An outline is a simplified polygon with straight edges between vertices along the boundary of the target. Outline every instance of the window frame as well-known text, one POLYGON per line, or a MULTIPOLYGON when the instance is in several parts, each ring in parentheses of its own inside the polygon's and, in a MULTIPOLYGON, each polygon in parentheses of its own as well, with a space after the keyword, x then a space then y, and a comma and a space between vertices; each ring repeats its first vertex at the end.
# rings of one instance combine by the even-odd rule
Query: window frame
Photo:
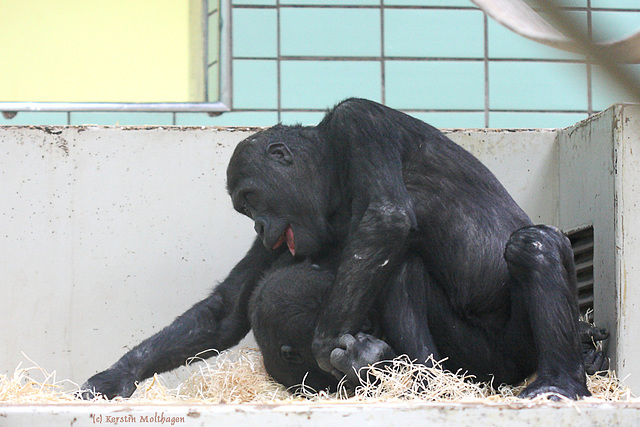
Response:
POLYGON ((204 75, 204 102, 157 102, 141 103, 89 102, 4 102, 0 102, 0 111, 6 116, 11 116, 21 112, 170 112, 174 113, 185 112, 196 112, 219 113, 231 111, 231 88, 230 84, 231 68, 231 9, 230 0, 201 0, 202 4, 201 31, 203 37, 204 75), (209 1, 219 1, 219 20, 220 26, 218 66, 219 70, 217 82, 209 82, 208 77, 208 68, 211 63, 208 55, 209 15, 209 1), (208 88, 212 84, 219 84, 218 100, 209 100, 208 88))

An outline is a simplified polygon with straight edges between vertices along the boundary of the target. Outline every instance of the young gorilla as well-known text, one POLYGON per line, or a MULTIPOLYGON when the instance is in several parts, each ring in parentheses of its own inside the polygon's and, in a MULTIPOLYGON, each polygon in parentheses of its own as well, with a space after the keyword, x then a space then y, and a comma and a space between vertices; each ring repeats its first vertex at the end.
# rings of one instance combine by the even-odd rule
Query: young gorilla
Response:
POLYGON ((253 219, 258 238, 247 254, 209 297, 195 305, 166 328, 131 350, 110 368, 90 378, 84 387, 110 396, 130 396, 134 382, 181 365, 188 358, 207 349, 223 350, 237 343, 250 329, 248 303, 258 282, 287 250, 297 258, 315 262, 328 254, 340 254, 334 282, 318 317, 311 346, 318 367, 326 373, 351 371, 336 364, 336 348, 355 366, 365 366, 368 353, 345 346, 363 327, 375 304, 386 291, 398 298, 382 317, 385 333, 395 351, 420 361, 432 354, 437 358, 447 358, 447 369, 462 369, 482 380, 495 376, 494 383, 516 383, 535 372, 538 377, 521 394, 529 398, 550 391, 572 398, 588 395, 579 337, 574 258, 568 241, 556 228, 534 225, 485 166, 433 127, 400 112, 370 101, 350 98, 331 110, 317 127, 275 126, 249 137, 237 146, 227 170, 227 184, 235 209, 253 219), (408 263, 419 258, 423 278, 407 282, 409 293, 392 292, 408 263))
POLYGON ((267 275, 257 286, 250 301, 249 312, 251 327, 264 359, 265 368, 270 376, 287 387, 295 387, 303 384, 317 391, 335 388, 337 381, 332 375, 319 368, 312 353, 311 344, 318 317, 334 278, 334 274, 305 261, 278 269, 267 275))
MULTIPOLYGON (((342 348, 334 349, 331 356, 331 364, 336 368, 331 374, 320 369, 312 352, 312 342, 318 318, 325 304, 335 278, 335 263, 313 264, 308 260, 273 269, 257 286, 250 301, 249 312, 251 327, 262 354, 267 373, 276 380, 287 387, 294 388, 303 385, 316 391, 325 390, 335 391, 338 382, 345 374, 351 386, 359 384, 358 372, 368 365, 381 361, 393 359, 396 355, 392 348, 385 342, 377 338, 383 333, 380 322, 384 325, 385 311, 381 317, 377 310, 380 304, 371 312, 361 331, 354 337, 350 335, 343 337, 342 348)), ((399 286, 390 288, 402 292, 407 290, 399 286)))

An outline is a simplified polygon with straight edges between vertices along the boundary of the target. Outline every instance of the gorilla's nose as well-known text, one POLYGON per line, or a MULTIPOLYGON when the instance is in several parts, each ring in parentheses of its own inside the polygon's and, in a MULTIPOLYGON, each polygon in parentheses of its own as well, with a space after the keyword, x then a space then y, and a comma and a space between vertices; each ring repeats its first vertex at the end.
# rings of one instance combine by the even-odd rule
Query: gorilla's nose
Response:
POLYGON ((264 219, 260 218, 256 218, 254 225, 254 228, 259 237, 262 239, 264 238, 264 233, 266 226, 266 222, 264 219))

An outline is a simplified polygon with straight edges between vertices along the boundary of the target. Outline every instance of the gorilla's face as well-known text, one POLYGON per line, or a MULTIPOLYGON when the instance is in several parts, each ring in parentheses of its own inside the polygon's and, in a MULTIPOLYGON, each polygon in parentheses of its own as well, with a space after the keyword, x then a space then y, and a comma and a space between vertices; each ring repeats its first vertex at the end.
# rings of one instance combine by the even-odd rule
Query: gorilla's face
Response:
POLYGON ((227 187, 235 209, 253 220, 255 229, 266 248, 273 251, 287 249, 294 255, 310 255, 315 253, 331 239, 327 219, 330 213, 331 196, 328 190, 329 180, 321 163, 322 156, 316 152, 321 144, 316 144, 315 135, 310 129, 301 127, 283 131, 283 126, 276 126, 269 129, 259 132, 239 143, 230 161, 227 173, 227 187))
MULTIPOLYGON (((316 392, 324 390, 335 391, 337 387, 338 381, 335 377, 319 368, 311 351, 310 344, 303 347, 296 347, 286 344, 281 345, 279 349, 275 346, 268 348, 264 345, 260 345, 264 360, 265 369, 273 379, 294 391, 302 388, 311 389, 316 392)), ((294 342, 284 338, 281 342, 294 342)))
POLYGON ((333 273, 311 265, 307 260, 269 272, 258 285, 252 296, 249 309, 252 330, 262 353, 266 370, 272 378, 284 385, 295 389, 302 385, 317 391, 328 389, 334 391, 339 381, 330 374, 320 369, 312 353, 311 344, 318 316, 326 295, 332 284, 334 277, 333 273))

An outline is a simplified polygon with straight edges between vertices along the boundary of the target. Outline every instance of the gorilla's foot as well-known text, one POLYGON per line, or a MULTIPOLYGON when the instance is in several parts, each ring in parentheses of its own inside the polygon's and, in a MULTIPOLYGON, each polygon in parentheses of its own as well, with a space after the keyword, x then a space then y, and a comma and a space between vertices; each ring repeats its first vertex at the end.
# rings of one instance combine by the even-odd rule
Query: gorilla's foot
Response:
POLYGON ((582 397, 591 396, 591 394, 586 386, 585 380, 581 381, 577 381, 574 379, 565 379, 557 378, 553 381, 539 377, 535 380, 520 393, 519 398, 533 398, 545 394, 549 394, 548 398, 555 401, 560 400, 561 396, 569 399, 576 400, 582 397))

